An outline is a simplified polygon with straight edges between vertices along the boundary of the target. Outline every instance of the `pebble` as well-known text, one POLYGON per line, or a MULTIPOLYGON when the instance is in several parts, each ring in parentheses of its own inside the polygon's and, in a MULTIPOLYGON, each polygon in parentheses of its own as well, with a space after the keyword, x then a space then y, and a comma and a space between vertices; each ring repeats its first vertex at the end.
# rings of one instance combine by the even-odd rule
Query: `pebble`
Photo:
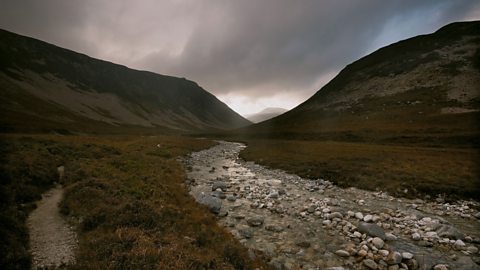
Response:
POLYGON ((364 217, 362 213, 360 212, 356 212, 355 214, 355 218, 360 219, 358 220, 363 220, 364 217))
POLYGON ((390 253, 386 259, 386 262, 390 265, 398 264, 401 263, 402 259, 402 255, 398 252, 396 251, 392 251, 394 252, 390 252, 390 253))
POLYGON ((367 259, 363 261, 363 264, 370 269, 378 269, 378 265, 377 264, 374 260, 371 259, 367 259))
POLYGON ((466 249, 468 253, 473 254, 477 254, 478 252, 478 248, 474 246, 468 246, 470 247, 466 247, 468 248, 466 249))
POLYGON ((438 264, 434 266, 433 269, 436 270, 448 270, 448 266, 444 264, 438 264))
POLYGON ((344 250, 338 250, 334 253, 338 256, 343 257, 348 257, 350 256, 349 252, 348 252, 344 250))
POLYGON ((386 233, 385 236, 387 241, 393 241, 397 240, 397 238, 394 234, 390 233, 386 233))
POLYGON ((372 244, 378 249, 379 249, 383 248, 384 244, 384 242, 381 238, 377 237, 376 237, 372 239, 372 244))
POLYGON ((462 240, 456 240, 454 244, 455 248, 459 249, 463 249, 466 245, 462 240))
POLYGON ((409 260, 413 258, 415 256, 411 253, 407 252, 402 252, 402 254, 401 254, 403 259, 409 260))
POLYGON ((368 222, 372 222, 373 216, 369 214, 365 216, 364 215, 363 221, 368 222))
POLYGON ((412 239, 416 241, 420 240, 421 238, 420 234, 418 233, 413 233, 411 236, 412 239))

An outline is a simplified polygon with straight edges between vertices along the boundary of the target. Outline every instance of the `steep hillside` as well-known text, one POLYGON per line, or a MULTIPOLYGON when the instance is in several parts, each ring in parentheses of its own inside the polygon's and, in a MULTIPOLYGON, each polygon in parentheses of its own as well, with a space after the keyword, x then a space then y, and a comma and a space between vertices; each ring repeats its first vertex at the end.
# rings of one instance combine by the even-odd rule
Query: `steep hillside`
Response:
POLYGON ((189 80, 156 74, 152 72, 133 70, 123 66, 96 59, 37 40, 0 30, 0 89, 2 90, 0 116, 0 127, 2 131, 72 131, 111 132, 117 130, 134 130, 189 131, 238 128, 249 124, 249 122, 195 83, 189 80))
POLYGON ((247 115, 246 117, 248 120, 254 123, 260 123, 260 122, 268 120, 289 111, 283 108, 267 108, 255 114, 247 115))
POLYGON ((323 138, 359 141, 414 142, 425 142, 431 144, 479 144, 480 86, 480 21, 449 24, 432 34, 414 37, 385 47, 347 66, 332 80, 307 101, 290 111, 273 119, 248 128, 248 132, 258 137, 265 137, 319 139, 323 138))

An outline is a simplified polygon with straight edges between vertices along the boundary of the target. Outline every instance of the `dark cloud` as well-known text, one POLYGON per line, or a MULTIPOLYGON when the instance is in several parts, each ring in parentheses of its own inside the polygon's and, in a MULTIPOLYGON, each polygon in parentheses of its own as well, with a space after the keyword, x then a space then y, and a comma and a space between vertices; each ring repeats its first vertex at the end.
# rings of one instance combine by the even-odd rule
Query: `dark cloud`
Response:
POLYGON ((382 0, 357 1, 351 0, 330 1, 250 0, 241 1, 231 0, 179 0, 159 1, 151 0, 93 1, 31 0, 27 1, 3 0, 0 6, 0 27, 35 37, 100 58, 106 59, 133 67, 192 79, 207 89, 225 100, 242 113, 265 106, 294 106, 311 95, 347 64, 384 45, 415 35, 431 32, 450 22, 466 19, 479 19, 480 4, 473 0, 456 1, 440 0, 415 1, 411 0, 386 1, 382 0))

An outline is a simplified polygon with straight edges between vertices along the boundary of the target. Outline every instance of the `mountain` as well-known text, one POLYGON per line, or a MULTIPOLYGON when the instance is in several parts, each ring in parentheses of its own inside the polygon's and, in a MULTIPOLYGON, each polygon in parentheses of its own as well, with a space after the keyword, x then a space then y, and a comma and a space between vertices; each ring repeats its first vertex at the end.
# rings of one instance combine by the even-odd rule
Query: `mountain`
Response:
POLYGON ((1 90, 0 129, 5 132, 70 131, 103 132, 111 132, 131 130, 147 130, 185 132, 202 130, 239 128, 250 124, 249 122, 194 82, 181 78, 161 75, 146 71, 133 70, 123 66, 96 59, 31 38, 0 30, 0 86, 1 90))
POLYGON ((480 21, 452 23, 431 34, 418 36, 389 45, 374 52, 345 67, 339 74, 309 99, 300 105, 284 114, 268 121, 248 127, 244 131, 252 136, 274 138, 330 139, 339 140, 394 142, 424 142, 430 144, 441 144, 445 143, 479 145, 480 109, 480 21))
POLYGON ((263 110, 254 114, 247 115, 246 118, 250 121, 254 123, 258 123, 275 117, 284 113, 288 111, 287 109, 281 108, 267 108, 263 110))

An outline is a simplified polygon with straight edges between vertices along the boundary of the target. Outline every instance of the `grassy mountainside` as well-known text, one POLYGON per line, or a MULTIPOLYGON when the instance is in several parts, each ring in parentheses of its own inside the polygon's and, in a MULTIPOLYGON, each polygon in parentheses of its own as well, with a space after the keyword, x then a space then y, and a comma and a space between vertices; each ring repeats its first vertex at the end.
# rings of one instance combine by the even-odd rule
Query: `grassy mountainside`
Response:
POLYGON ((381 189, 400 196, 439 195, 455 198, 478 198, 480 191, 480 168, 478 164, 480 144, 480 21, 449 24, 432 34, 414 37, 385 47, 347 66, 332 80, 307 101, 290 111, 273 119, 232 132, 226 136, 247 142, 249 146, 242 154, 243 158, 312 178, 324 177, 342 186, 353 186, 370 190, 381 189))
POLYGON ((480 21, 449 24, 432 34, 415 37, 385 47, 347 66, 331 81, 305 102, 294 109, 276 118, 253 126, 244 131, 254 137, 281 138, 328 139, 385 142, 419 142, 441 145, 450 144, 479 145, 480 87, 480 21))
POLYGON ((79 237, 79 249, 77 253, 77 264, 68 268, 72 269, 256 269, 268 269, 259 256, 252 260, 249 256, 247 250, 228 233, 217 225, 215 217, 204 207, 197 204, 189 194, 184 182, 183 166, 177 160, 178 156, 211 146, 213 142, 179 137, 156 136, 146 137, 121 136, 115 137, 12 135, 1 135, 1 149, 0 222, 0 269, 29 269, 28 238, 25 220, 41 193, 53 185, 58 178, 56 168, 60 165, 65 165, 65 176, 61 181, 67 188, 60 210, 77 226, 79 237))
POLYGON ((140 131, 150 130, 165 131, 194 131, 210 129, 230 129, 248 125, 249 122, 194 82, 185 79, 161 75, 150 72, 134 70, 119 65, 96 59, 37 40, 0 30, 0 88, 2 92, 0 99, 2 106, 0 110, 0 128, 4 131, 47 131, 56 130, 60 132, 71 131, 106 132, 131 130, 140 131))

